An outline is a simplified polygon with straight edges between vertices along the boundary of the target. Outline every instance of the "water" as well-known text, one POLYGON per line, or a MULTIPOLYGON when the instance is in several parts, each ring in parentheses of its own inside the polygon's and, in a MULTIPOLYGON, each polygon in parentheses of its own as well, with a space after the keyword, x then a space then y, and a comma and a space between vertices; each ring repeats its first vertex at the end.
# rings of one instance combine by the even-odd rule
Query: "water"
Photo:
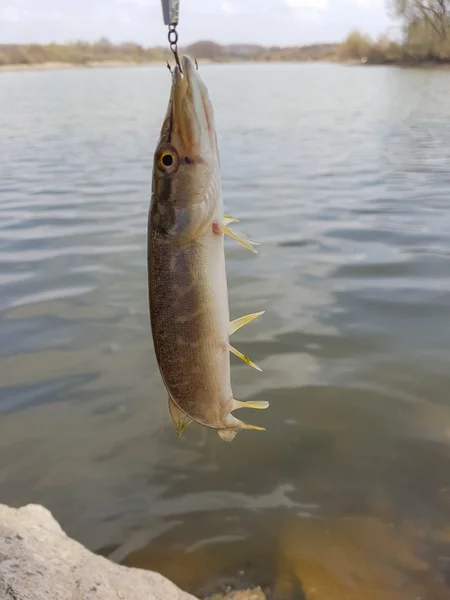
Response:
POLYGON ((169 76, 163 67, 1 74, 0 81, 0 501, 16 506, 36 501, 51 509, 66 531, 91 549, 124 563, 159 570, 190 591, 203 596, 222 586, 269 585, 276 597, 388 600, 448 598, 450 581, 450 215, 448 208, 450 148, 450 72, 306 64, 202 66, 215 106, 227 211, 240 220, 239 228, 263 245, 257 257, 230 240, 226 244, 231 318, 265 309, 265 315, 235 334, 236 346, 264 369, 260 374, 232 357, 232 384, 239 399, 270 400, 271 409, 244 417, 268 431, 241 433, 232 444, 223 443, 215 433, 192 425, 178 441, 170 419, 150 339, 146 284, 146 222, 150 191, 152 154, 168 98, 169 76))

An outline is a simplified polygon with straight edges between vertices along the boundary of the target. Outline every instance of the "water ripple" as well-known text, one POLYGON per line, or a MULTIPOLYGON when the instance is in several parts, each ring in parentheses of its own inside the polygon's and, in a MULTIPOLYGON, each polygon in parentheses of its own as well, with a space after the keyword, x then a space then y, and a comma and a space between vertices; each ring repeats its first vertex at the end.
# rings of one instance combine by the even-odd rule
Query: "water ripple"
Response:
MULTIPOLYGON (((281 547, 280 528, 288 514, 295 532, 305 520, 343 519, 357 515, 428 531, 448 525, 448 504, 440 491, 448 486, 450 430, 450 214, 448 208, 448 165, 450 161, 450 73, 378 68, 347 68, 336 65, 204 65, 203 70, 215 105, 226 211, 241 221, 237 228, 262 244, 256 257, 228 239, 225 246, 232 318, 262 309, 265 317, 235 333, 237 346, 264 368, 259 375, 232 357, 233 388, 239 399, 270 400, 270 410, 251 417, 267 432, 245 432, 227 446, 213 433, 192 425, 178 441, 167 413, 167 401, 151 345, 147 303, 146 236, 152 157, 167 102, 169 81, 165 68, 82 70, 0 75, 0 133, 5 151, 0 169, 0 486, 1 500, 16 505, 41 501, 58 513, 65 529, 92 548, 143 548, 174 522, 184 528, 193 555, 212 541, 222 547, 235 538, 259 565, 260 549, 281 547), (224 511, 236 530, 222 532, 224 511)), ((434 574, 437 545, 421 537, 421 555, 434 574)), ((169 533, 157 547, 164 558, 172 548, 169 533)), ((320 530, 303 548, 304 556, 321 539, 320 530)), ((411 581, 409 598, 422 596, 411 581)), ((187 564, 186 554, 177 557, 177 564, 187 564)), ((409 570, 396 574, 409 581, 409 570)))

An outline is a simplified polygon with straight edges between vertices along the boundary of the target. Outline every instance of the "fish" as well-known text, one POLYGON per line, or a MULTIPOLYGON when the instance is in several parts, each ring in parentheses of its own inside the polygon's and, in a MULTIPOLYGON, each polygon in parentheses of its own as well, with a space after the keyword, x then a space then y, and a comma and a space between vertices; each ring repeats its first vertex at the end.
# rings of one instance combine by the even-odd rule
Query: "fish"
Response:
POLYGON ((207 87, 190 57, 183 56, 180 64, 171 69, 172 81, 168 105, 153 158, 152 187, 148 216, 147 243, 148 295, 152 337, 157 364, 168 395, 169 411, 179 436, 192 421, 216 431, 223 440, 232 441, 240 430, 264 430, 264 428, 248 424, 236 418, 231 412, 242 408, 265 409, 270 405, 267 401, 242 402, 234 398, 231 386, 230 352, 257 370, 262 370, 246 356, 230 345, 229 339, 234 332, 265 313, 253 313, 230 321, 225 257, 224 236, 230 237, 249 250, 257 254, 256 244, 243 234, 230 229, 229 225, 239 221, 224 212, 218 143, 213 108, 207 87))

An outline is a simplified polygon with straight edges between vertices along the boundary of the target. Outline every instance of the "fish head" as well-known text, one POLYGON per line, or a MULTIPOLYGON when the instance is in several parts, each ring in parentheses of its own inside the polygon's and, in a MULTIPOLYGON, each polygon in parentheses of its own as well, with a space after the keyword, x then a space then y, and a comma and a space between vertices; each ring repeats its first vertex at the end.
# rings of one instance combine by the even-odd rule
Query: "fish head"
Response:
POLYGON ((188 56, 182 56, 182 71, 177 64, 172 70, 172 83, 169 103, 154 156, 153 182, 154 224, 161 232, 173 237, 194 236, 211 219, 221 202, 218 148, 213 109, 207 88, 200 75, 196 66, 188 56))

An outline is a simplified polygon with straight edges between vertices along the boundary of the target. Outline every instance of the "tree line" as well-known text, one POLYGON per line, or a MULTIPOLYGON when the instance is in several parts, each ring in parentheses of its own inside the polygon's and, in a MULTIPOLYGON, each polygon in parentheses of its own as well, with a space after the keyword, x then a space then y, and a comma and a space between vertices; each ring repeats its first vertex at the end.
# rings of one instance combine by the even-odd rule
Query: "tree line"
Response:
POLYGON ((339 54, 342 59, 364 60, 370 63, 397 63, 450 62, 450 0, 388 0, 387 7, 390 14, 400 25, 400 40, 393 40, 384 34, 375 40, 364 34, 357 31, 352 31, 339 49, 339 54))
POLYGON ((80 41, 63 44, 52 43, 48 44, 0 44, 0 65, 29 65, 45 63, 65 63, 79 65, 88 64, 94 62, 119 61, 137 63, 169 59, 169 50, 165 48, 145 48, 138 44, 132 43, 113 44, 106 38, 101 38, 98 42, 91 43, 80 41))
MULTIPOLYGON (((65 63, 75 65, 87 65, 94 63, 110 61, 137 64, 172 60, 172 52, 167 48, 156 47, 147 48, 135 43, 115 44, 103 37, 99 42, 89 43, 80 41, 66 44, 57 44, 53 43, 44 45, 32 44, 0 44, 0 65, 31 65, 47 63, 65 63)), ((338 44, 314 44, 306 46, 286 47, 280 47, 274 46, 268 47, 252 44, 241 44, 221 45, 211 41, 200 41, 180 49, 180 53, 186 53, 200 60, 220 62, 245 60, 262 61, 283 61, 330 60, 336 56, 338 44)))

